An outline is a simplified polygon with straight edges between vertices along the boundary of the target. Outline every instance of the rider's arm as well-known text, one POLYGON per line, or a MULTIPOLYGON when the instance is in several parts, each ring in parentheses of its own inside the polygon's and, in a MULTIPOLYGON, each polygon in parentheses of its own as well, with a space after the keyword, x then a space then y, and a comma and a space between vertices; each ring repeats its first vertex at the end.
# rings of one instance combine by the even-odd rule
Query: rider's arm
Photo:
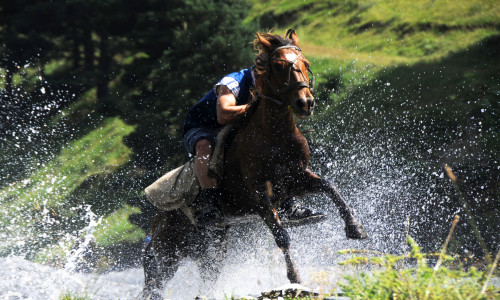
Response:
POLYGON ((234 95, 227 86, 222 85, 217 87, 217 93, 218 97, 217 102, 217 119, 218 123, 223 125, 232 122, 236 120, 246 112, 247 105, 236 105, 236 99, 234 95))

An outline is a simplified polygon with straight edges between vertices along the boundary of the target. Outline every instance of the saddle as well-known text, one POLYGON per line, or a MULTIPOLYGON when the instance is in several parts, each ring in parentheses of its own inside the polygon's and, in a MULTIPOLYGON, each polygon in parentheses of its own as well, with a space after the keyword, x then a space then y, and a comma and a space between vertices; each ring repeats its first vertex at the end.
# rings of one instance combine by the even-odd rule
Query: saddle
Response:
MULTIPOLYGON (((194 159, 191 159, 183 165, 170 171, 161 177, 146 188, 145 192, 147 199, 159 209, 168 211, 170 210, 181 209, 195 225, 193 213, 189 206, 196 198, 200 190, 200 186, 194 171, 194 159)), ((234 125, 228 124, 219 133, 216 138, 216 143, 209 166, 209 175, 219 180, 223 175, 223 163, 226 143, 234 125)))

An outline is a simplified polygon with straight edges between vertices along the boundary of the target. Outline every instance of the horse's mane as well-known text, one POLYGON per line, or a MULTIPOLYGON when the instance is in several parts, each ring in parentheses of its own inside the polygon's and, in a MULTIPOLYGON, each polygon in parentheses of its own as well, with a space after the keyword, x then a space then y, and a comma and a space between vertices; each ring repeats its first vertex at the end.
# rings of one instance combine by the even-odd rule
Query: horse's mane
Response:
POLYGON ((254 68, 253 72, 255 77, 255 87, 251 91, 252 99, 249 103, 247 109, 246 114, 235 123, 235 129, 245 125, 256 109, 261 98, 259 95, 260 94, 265 81, 266 75, 268 71, 268 55, 277 48, 283 46, 293 45, 293 41, 291 39, 276 34, 262 33, 257 33, 256 37, 253 41, 253 47, 256 52, 256 56, 254 60, 254 68), (264 39, 270 43, 270 50, 265 48, 260 39, 264 39))
POLYGON ((254 72, 256 83, 256 87, 258 91, 262 87, 264 83, 263 81, 267 72, 268 68, 268 55, 277 48, 282 46, 286 46, 293 45, 293 41, 287 37, 283 37, 279 35, 267 33, 257 33, 257 35, 253 42, 254 49, 257 53, 254 62, 254 72), (262 44, 261 39, 268 41, 270 45, 270 48, 267 48, 262 44))

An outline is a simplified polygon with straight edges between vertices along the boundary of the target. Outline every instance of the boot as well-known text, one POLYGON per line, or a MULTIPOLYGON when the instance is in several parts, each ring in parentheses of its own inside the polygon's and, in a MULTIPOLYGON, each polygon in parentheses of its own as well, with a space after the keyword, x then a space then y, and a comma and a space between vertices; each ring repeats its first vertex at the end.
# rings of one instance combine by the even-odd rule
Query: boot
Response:
POLYGON ((278 209, 278 215, 283 223, 287 223, 293 225, 299 225, 312 224, 324 220, 327 216, 324 212, 320 211, 316 211, 309 208, 305 207, 298 201, 294 197, 290 197, 281 204, 278 209))
POLYGON ((221 212, 220 203, 220 198, 221 194, 219 189, 215 188, 211 188, 207 189, 203 189, 198 196, 192 206, 195 211, 194 215, 198 227, 211 227, 223 222, 223 217, 221 212))

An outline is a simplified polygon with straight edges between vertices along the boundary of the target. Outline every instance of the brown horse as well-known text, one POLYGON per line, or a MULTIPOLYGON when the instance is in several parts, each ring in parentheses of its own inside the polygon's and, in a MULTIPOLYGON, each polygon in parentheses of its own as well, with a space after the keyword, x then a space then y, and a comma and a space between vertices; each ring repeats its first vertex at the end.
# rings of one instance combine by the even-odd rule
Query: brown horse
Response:
MULTIPOLYGON (((246 116, 235 124, 235 133, 225 150, 223 177, 218 181, 222 192, 222 207, 225 216, 255 214, 259 215, 271 231, 277 245, 284 252, 288 279, 293 283, 299 283, 300 279, 290 254, 290 238, 280 221, 276 209, 286 198, 321 192, 325 193, 333 200, 346 224, 345 230, 348 238, 357 239, 367 238, 361 225, 353 215, 353 210, 348 206, 332 184, 316 175, 308 167, 310 153, 306 140, 296 127, 294 115, 300 118, 306 118, 312 115, 314 107, 314 99, 311 93, 313 87, 314 77, 309 69, 309 63, 301 53, 298 37, 294 30, 289 30, 284 37, 266 33, 258 33, 253 45, 259 52, 255 59, 254 70, 256 85, 255 96, 246 116)), ((221 230, 201 230, 192 224, 181 211, 159 211, 155 217, 152 230, 152 240, 145 249, 144 267, 146 284, 143 295, 155 295, 154 291, 163 288, 162 284, 173 276, 181 259, 190 255, 200 259, 202 279, 206 282, 213 282, 217 277, 225 252, 227 227, 221 230)))

